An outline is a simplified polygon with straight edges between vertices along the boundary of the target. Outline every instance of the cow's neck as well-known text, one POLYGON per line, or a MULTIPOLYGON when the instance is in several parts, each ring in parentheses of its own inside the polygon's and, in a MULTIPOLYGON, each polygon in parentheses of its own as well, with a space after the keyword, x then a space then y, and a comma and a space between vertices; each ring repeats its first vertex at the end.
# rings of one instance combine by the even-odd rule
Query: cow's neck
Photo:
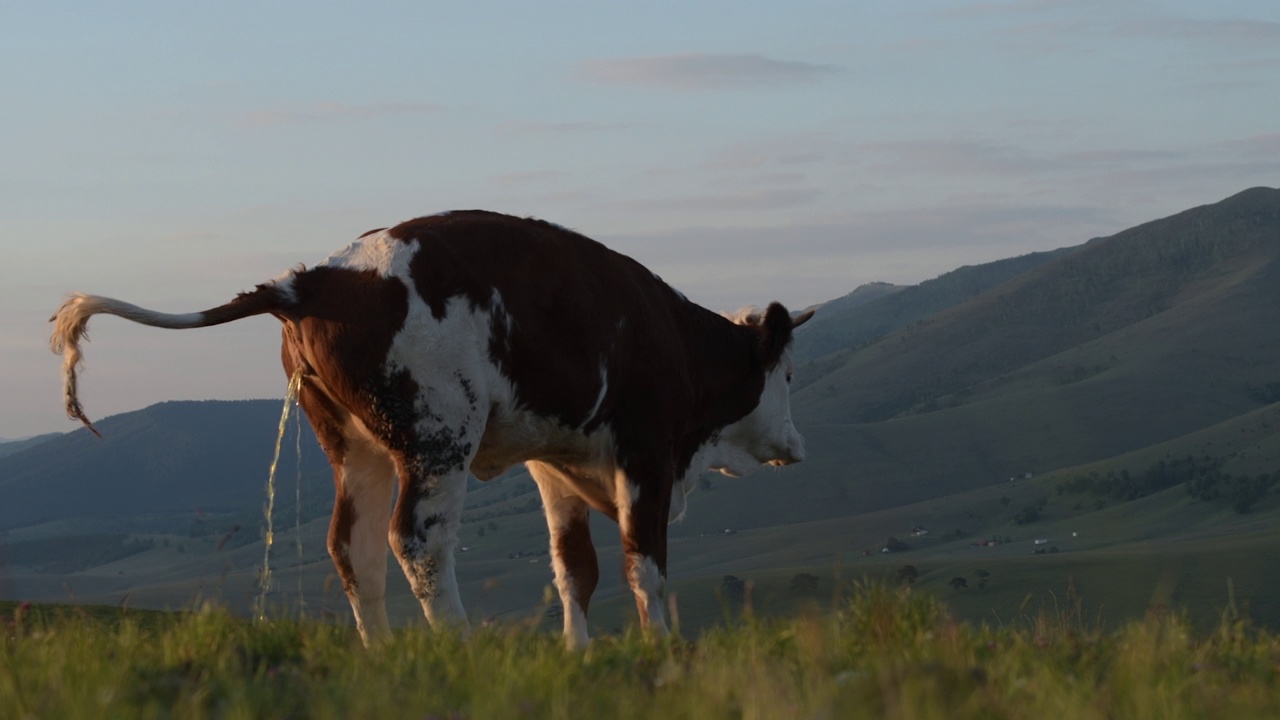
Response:
POLYGON ((755 408, 764 382, 764 371, 760 364, 757 348, 758 336, 755 329, 736 324, 718 314, 686 300, 684 311, 688 314, 689 324, 694 330, 686 340, 687 361, 694 370, 694 411, 691 416, 691 427, 699 437, 689 438, 695 444, 689 449, 690 454, 720 429, 742 418, 755 408))

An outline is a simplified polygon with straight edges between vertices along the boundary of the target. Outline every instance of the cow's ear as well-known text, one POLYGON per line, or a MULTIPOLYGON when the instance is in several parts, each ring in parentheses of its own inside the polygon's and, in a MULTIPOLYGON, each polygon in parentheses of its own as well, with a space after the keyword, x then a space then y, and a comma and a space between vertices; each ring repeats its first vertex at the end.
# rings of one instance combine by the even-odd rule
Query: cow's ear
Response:
POLYGON ((780 304, 775 302, 770 304, 759 327, 761 356, 764 366, 769 369, 773 368, 780 360, 792 337, 793 324, 789 312, 780 304))

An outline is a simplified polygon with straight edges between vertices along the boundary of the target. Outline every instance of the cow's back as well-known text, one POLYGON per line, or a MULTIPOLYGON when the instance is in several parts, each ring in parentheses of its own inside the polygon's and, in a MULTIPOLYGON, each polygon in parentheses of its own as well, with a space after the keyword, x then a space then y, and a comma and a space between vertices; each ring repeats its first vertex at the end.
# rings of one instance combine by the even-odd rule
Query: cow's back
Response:
POLYGON ((601 383, 618 387, 647 383, 649 375, 679 384, 684 352, 677 318, 687 301, 640 264, 588 238, 551 223, 479 211, 461 211, 409 221, 386 231, 387 235, 416 250, 410 269, 415 292, 425 301, 435 319, 443 315, 451 298, 465 297, 470 306, 489 313, 488 357, 512 383, 522 406, 567 426, 591 430, 607 417, 616 392, 601 398, 601 383))
POLYGON ((671 420, 688 414, 676 405, 690 399, 690 378, 681 316, 692 304, 635 261, 581 235, 550 223, 479 211, 463 211, 425 217, 369 233, 294 280, 302 308, 323 307, 299 323, 301 340, 320 361, 320 380, 332 389, 335 401, 377 424, 395 412, 442 415, 487 426, 474 469, 481 477, 525 459, 612 455, 616 420, 632 421, 643 414, 659 413, 671 420), (338 297, 322 297, 322 286, 343 287, 338 297), (609 447, 594 447, 602 431, 610 433, 609 447))

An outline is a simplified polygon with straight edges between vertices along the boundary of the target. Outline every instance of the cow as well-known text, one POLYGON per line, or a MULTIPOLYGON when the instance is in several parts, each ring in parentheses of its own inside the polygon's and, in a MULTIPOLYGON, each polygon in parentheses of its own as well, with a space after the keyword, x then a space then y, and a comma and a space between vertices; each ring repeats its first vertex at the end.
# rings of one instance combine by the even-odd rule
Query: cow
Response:
POLYGON ((210 310, 185 314, 160 313, 102 296, 71 294, 53 318, 51 348, 63 357, 63 394, 67 414, 96 433, 77 397, 77 373, 87 321, 101 312, 159 328, 199 328, 269 313, 282 323, 282 362, 287 375, 301 374, 300 403, 334 470, 336 491, 327 544, 366 646, 391 634, 385 607, 388 541, 432 627, 468 627, 453 564, 469 471, 484 482, 523 461, 539 489, 549 531, 554 582, 563 606, 563 632, 569 647, 587 644, 587 610, 599 573, 588 521, 589 509, 601 512, 619 524, 625 571, 643 628, 652 634, 667 633, 662 603, 667 567, 667 523, 684 515, 686 496, 702 473, 713 470, 732 476, 803 460, 805 446, 790 417, 791 334, 812 312, 794 317, 779 303, 731 319, 694 304, 636 261, 576 232, 545 221, 474 210, 431 215, 367 233, 310 269, 302 266, 210 310))

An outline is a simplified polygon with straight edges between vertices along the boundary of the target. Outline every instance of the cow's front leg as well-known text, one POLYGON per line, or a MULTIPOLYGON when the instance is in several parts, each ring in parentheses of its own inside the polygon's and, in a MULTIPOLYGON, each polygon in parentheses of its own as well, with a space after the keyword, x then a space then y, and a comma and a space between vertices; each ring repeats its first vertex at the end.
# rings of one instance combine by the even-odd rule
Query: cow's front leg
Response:
POLYGON ((421 603, 427 618, 433 627, 452 626, 467 630, 468 622, 461 600, 455 573, 455 551, 464 501, 467 473, 464 465, 444 471, 436 468, 424 472, 414 467, 401 468, 400 492, 390 524, 389 541, 415 595, 421 603))
POLYGON ((618 495, 620 502, 618 517, 627 579, 634 594, 642 628, 651 634, 665 636, 668 632, 663 605, 665 593, 667 550, 667 523, 672 483, 669 477, 663 482, 655 481, 651 486, 636 482, 633 475, 619 480, 624 485, 618 495))
POLYGON ((598 583, 599 572, 597 558, 590 532, 588 505, 561 476, 564 471, 542 463, 530 462, 528 468, 539 486, 550 536, 550 550, 556 585, 564 613, 563 631, 566 643, 570 649, 581 649, 588 644, 587 614, 590 599, 598 583))

